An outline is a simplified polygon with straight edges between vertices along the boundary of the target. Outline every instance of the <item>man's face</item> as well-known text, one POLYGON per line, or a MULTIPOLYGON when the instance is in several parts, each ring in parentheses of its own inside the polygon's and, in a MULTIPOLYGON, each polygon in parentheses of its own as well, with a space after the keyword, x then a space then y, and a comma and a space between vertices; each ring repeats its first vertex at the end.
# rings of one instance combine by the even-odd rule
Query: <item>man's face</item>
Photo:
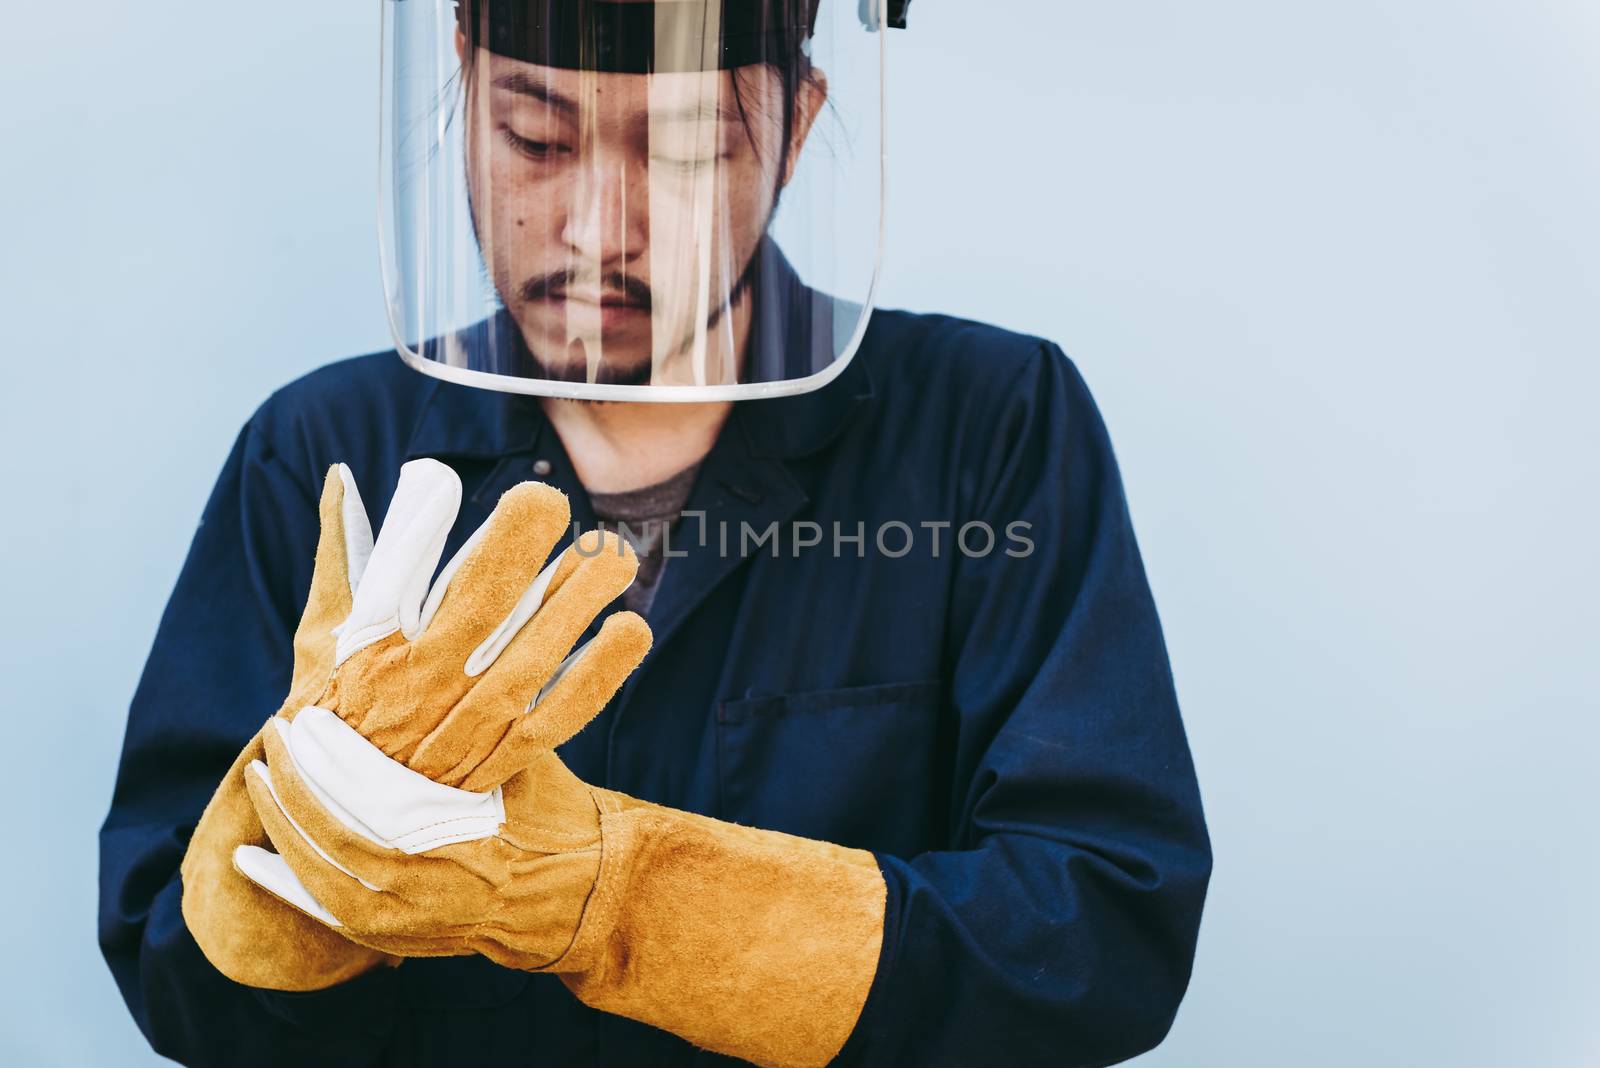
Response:
POLYGON ((770 220, 775 198, 825 96, 820 78, 799 92, 786 154, 782 75, 771 67, 650 75, 583 72, 534 65, 480 50, 466 69, 467 171, 478 238, 498 293, 545 374, 562 380, 686 385, 734 383, 748 309, 739 287, 770 220))

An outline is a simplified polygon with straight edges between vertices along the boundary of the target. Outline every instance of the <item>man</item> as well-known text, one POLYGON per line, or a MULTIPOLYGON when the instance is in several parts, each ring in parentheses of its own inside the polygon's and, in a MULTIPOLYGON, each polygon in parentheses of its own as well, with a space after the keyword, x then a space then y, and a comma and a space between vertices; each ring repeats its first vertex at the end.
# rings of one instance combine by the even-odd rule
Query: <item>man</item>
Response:
POLYGON ((876 263, 882 13, 814 2, 409 0, 386 7, 385 264, 398 351, 332 365, 276 393, 246 425, 217 483, 134 700, 115 798, 102 835, 102 946, 135 1017, 158 1051, 192 1064, 686 1064, 721 1054, 770 1063, 1103 1065, 1149 1050, 1166 1034, 1187 982, 1211 858, 1163 644, 1108 439, 1084 384, 1054 345, 953 319, 869 310, 876 263), (440 739, 504 662, 533 663, 498 699, 509 711, 487 740, 440 739), (639 565, 599 564, 591 528, 627 527, 639 565), (412 655, 455 627, 442 668, 412 655), (440 822, 472 829, 441 845, 415 833, 440 822), (543 740, 502 759, 508 739, 531 725, 543 740), (602 949, 578 954, 600 915, 602 949), (356 485, 380 526, 374 546, 356 485), (423 601, 437 560, 452 559, 423 601))

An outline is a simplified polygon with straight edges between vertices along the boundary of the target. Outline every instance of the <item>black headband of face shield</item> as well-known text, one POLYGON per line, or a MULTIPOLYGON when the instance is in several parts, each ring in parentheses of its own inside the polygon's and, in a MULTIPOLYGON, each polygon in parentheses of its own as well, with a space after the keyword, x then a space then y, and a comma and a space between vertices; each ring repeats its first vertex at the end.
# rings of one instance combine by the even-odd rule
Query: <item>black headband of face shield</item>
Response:
POLYGON ((513 59, 549 67, 621 73, 651 73, 726 69, 762 63, 792 64, 800 57, 813 29, 817 0, 673 0, 659 4, 642 0, 461 0, 457 10, 468 43, 513 59))
MULTIPOLYGON (((764 63, 788 66, 799 61, 814 30, 820 0, 613 0, 459 0, 456 11, 467 43, 513 59, 548 67, 630 73, 728 69, 764 63)), ((903 28, 908 0, 888 0, 887 24, 903 28)), ((861 0, 864 11, 871 0, 861 0)))

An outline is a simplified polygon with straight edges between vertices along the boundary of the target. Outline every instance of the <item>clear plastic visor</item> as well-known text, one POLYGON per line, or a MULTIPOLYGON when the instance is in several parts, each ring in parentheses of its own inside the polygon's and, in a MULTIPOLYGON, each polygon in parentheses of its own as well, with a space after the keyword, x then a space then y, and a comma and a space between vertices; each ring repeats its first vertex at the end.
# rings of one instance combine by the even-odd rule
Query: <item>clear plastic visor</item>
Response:
POLYGON ((467 384, 516 392, 601 399, 698 401, 779 395, 817 388, 835 376, 856 350, 870 310, 881 255, 883 35, 874 0, 627 0, 385 0, 380 230, 391 327, 403 357, 423 371, 467 384))

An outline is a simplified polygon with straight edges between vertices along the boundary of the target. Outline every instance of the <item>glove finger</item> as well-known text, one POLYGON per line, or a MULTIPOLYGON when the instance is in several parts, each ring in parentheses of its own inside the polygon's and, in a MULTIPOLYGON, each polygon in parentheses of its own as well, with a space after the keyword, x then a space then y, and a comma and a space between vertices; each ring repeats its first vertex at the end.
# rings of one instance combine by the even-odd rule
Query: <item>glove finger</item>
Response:
POLYGON ((234 862, 237 869, 255 884, 287 904, 366 948, 391 955, 390 962, 395 964, 394 956, 409 957, 466 955, 459 945, 446 943, 438 937, 387 935, 376 938, 351 932, 311 894, 281 855, 253 846, 240 846, 235 851, 234 862))
MULTIPOLYGON (((529 621, 509 641, 502 652, 413 751, 404 755, 408 766, 446 785, 458 781, 491 751, 560 669, 575 643, 596 616, 627 587, 637 570, 633 549, 615 535, 590 532, 558 562, 556 577, 560 581, 529 621)), ((600 710, 597 704, 583 720, 569 728, 569 736, 600 710)))
POLYGON ((244 769, 265 754, 260 731, 240 753, 205 810, 189 842, 182 865, 182 911, 185 923, 209 960, 226 976, 242 985, 279 990, 318 990, 363 974, 381 960, 379 956, 353 944, 340 933, 261 890, 234 863, 234 851, 241 843, 265 844, 268 840, 248 792, 244 769), (264 951, 267 942, 285 949, 281 952, 264 951))
POLYGON ((506 814, 500 798, 493 792, 466 792, 433 780, 391 758, 334 713, 309 705, 292 724, 276 724, 288 760, 297 783, 304 784, 318 806, 369 845, 413 855, 431 851, 451 843, 494 838, 506 814))
POLYGON ((379 886, 355 871, 363 866, 362 850, 355 835, 330 834, 323 823, 331 823, 294 774, 272 773, 266 763, 257 761, 248 766, 244 775, 248 792, 274 851, 285 858, 313 896, 331 910, 343 911, 354 889, 366 895, 379 891, 379 886))
POLYGON ((307 603, 294 637, 295 663, 289 707, 316 701, 334 665, 335 629, 350 615, 354 588, 372 550, 372 531, 350 468, 342 463, 329 467, 319 503, 320 531, 307 603))
POLYGON ((464 667, 476 646, 485 641, 514 610, 565 531, 571 515, 565 495, 549 485, 527 481, 504 493, 485 525, 478 530, 439 577, 422 612, 420 633, 416 635, 416 655, 464 667))
POLYGON ((253 845, 240 845, 234 851, 233 862, 236 869, 247 878, 279 899, 331 928, 343 928, 343 924, 311 894, 280 855, 253 845))
POLYGON ((338 824, 337 820, 323 811, 294 772, 281 770, 288 759, 280 739, 268 733, 269 759, 278 759, 278 770, 253 770, 245 776, 251 797, 271 844, 312 897, 345 924, 339 933, 358 943, 383 952, 411 956, 461 955, 463 938, 461 916, 471 905, 461 900, 460 889, 476 880, 469 876, 464 884, 460 865, 445 857, 409 856, 369 844, 338 824))
MULTIPOLYGON (((460 779, 462 789, 472 791, 493 789, 530 764, 538 753, 555 749, 581 730, 599 713, 649 652, 653 635, 643 618, 631 612, 620 612, 608 617, 595 639, 583 647, 540 693, 531 709, 517 718, 485 759, 459 765, 449 774, 460 779)), ((475 699, 476 687, 462 703, 475 699)))
MULTIPOLYGON (((251 798, 270 842, 317 900, 353 928, 364 928, 379 899, 393 896, 381 893, 404 883, 406 855, 397 850, 374 843, 346 825, 322 803, 301 775, 280 730, 263 731, 266 762, 251 764, 245 775, 251 798)), ((385 901, 384 908, 398 907, 398 902, 385 901)))
MULTIPOLYGON (((506 817, 501 791, 473 793, 436 783, 386 756, 332 712, 311 705, 290 725, 278 720, 262 739, 268 762, 251 766, 259 815, 279 821, 266 829, 270 840, 286 826, 294 833, 275 843, 321 901, 352 926, 352 917, 295 862, 308 851, 344 876, 343 890, 350 891, 349 880, 388 892, 419 908, 458 896, 462 867, 483 874, 503 867, 509 856, 496 840, 506 817)), ((386 901, 383 906, 393 920, 403 919, 403 909, 386 901)), ((354 895, 367 908, 371 895, 354 895)), ((466 900, 453 900, 452 906, 467 906, 466 900)))
POLYGON ((418 630, 423 599, 459 509, 461 486, 456 472, 436 460, 424 459, 407 462, 401 469, 399 481, 377 539, 355 589, 349 616, 337 629, 336 663, 342 663, 356 652, 398 631, 412 637, 418 630))

